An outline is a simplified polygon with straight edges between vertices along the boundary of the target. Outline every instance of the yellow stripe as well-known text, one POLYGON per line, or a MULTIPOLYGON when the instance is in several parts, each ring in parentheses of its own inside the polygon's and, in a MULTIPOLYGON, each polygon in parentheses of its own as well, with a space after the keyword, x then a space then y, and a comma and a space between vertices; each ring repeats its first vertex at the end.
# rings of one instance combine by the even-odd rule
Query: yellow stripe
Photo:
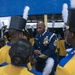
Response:
POLYGON ((47 58, 49 56, 47 56, 43 54, 42 54, 38 57, 45 59, 43 58, 47 58))

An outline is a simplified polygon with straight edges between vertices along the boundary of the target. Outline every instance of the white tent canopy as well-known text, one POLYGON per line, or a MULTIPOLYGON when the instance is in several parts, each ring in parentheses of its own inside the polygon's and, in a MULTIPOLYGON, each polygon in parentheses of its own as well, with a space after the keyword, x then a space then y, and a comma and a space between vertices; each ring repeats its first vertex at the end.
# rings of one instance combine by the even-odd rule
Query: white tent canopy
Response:
MULTIPOLYGON (((11 17, 0 17, 0 29, 3 25, 2 23, 3 21, 5 26, 6 24, 8 29, 9 27, 11 17)), ((55 28, 63 28, 64 24, 63 22, 55 22, 54 27, 55 28)), ((36 23, 26 23, 26 28, 29 28, 27 29, 32 28, 36 28, 36 23)), ((51 21, 50 23, 46 23, 48 24, 48 28, 53 28, 52 23, 51 21)))

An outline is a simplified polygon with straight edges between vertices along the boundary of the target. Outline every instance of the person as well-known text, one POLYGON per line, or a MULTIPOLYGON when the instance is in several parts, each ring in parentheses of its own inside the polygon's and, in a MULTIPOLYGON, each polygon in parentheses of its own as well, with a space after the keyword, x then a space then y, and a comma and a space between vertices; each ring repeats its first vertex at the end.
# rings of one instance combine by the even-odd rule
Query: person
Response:
MULTIPOLYGON (((45 25, 43 21, 39 20, 37 23, 37 33, 34 39, 34 47, 33 45, 34 51, 33 49, 34 57, 35 69, 38 71, 43 72, 43 70, 45 66, 46 61, 48 57, 52 57, 54 60, 55 56, 54 58, 56 47, 56 35, 53 33, 52 33, 45 29, 45 25)), ((53 64, 54 64, 54 63, 53 62, 53 64)), ((53 67, 52 68, 53 70, 53 67)), ((52 73, 52 75, 53 75, 53 74, 52 73)))
POLYGON ((28 61, 29 63, 32 57, 32 46, 30 42, 24 39, 17 39, 19 40, 15 40, 12 44, 11 48, 9 50, 9 55, 11 59, 11 63, 7 65, 0 68, 0 75, 43 75, 41 73, 34 70, 28 70, 27 65, 28 61))
POLYGON ((0 48, 1 48, 6 45, 5 38, 2 36, 5 34, 3 34, 6 28, 6 26, 3 26, 2 22, 0 20, 0 48))
POLYGON ((67 21, 68 29, 66 30, 66 37, 65 37, 65 41, 72 46, 72 48, 68 50, 68 53, 67 56, 60 61, 59 65, 57 66, 56 75, 75 75, 75 22, 74 19, 75 19, 75 7, 72 6, 75 5, 74 3, 75 3, 75 2, 72 2, 73 3, 73 5, 71 5, 72 7, 69 9, 68 22, 67 21), (72 7, 73 7, 73 8, 72 7))
MULTIPOLYGON (((71 45, 64 41, 66 40, 62 39, 57 38, 59 39, 58 42, 57 49, 56 49, 58 52, 58 60, 60 63, 60 60, 64 58, 66 55, 67 54, 66 49, 72 48, 71 47, 71 45)), ((64 33, 64 39, 66 35, 66 34, 65 30, 64 33)))
MULTIPOLYGON (((4 63, 4 62, 9 63, 11 62, 9 54, 9 50, 13 42, 18 39, 23 38, 23 32, 25 28, 26 22, 27 21, 23 18, 18 16, 12 16, 11 19, 9 28, 8 33, 10 38, 10 42, 6 42, 8 43, 3 47, 0 49, 0 66, 7 65, 5 64, 4 63)), ((28 67, 31 68, 31 66, 28 67)))
POLYGON ((10 63, 10 58, 8 52, 9 52, 9 48, 11 47, 12 44, 11 44, 15 40, 23 37, 23 32, 22 29, 24 29, 26 23, 26 20, 24 20, 23 18, 14 16, 14 17, 11 17, 11 22, 10 22, 9 30, 8 31, 10 38, 11 41, 10 42, 7 42, 7 44, 3 47, 0 50, 0 64, 2 64, 3 62, 7 62, 10 63), (21 23, 17 22, 20 21, 21 23), (22 27, 20 27, 21 25, 22 27), (21 24, 21 23, 23 23, 21 24), (15 26, 16 25, 16 26, 15 26))
POLYGON ((65 2, 63 5, 62 12, 62 19, 64 23, 62 30, 64 31, 62 31, 63 33, 63 38, 61 40, 59 35, 58 38, 59 39, 58 42, 58 47, 57 45, 58 53, 58 57, 59 63, 61 59, 65 57, 67 53, 66 50, 66 49, 71 48, 71 45, 64 41, 66 40, 64 39, 66 35, 66 31, 67 27, 66 25, 68 16, 68 6, 65 2))
POLYGON ((58 59, 59 61, 65 57, 67 53, 66 50, 67 49, 71 48, 71 46, 65 42, 64 38, 63 40, 60 40, 59 43, 59 47, 57 48, 58 50, 58 59))

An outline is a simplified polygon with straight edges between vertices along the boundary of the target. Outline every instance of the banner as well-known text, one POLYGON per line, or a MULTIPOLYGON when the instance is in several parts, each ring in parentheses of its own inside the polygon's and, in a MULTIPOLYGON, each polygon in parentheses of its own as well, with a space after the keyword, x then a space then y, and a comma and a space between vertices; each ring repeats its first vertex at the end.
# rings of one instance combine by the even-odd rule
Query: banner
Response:
POLYGON ((1 17, 5 16, 3 17, 10 16, 15 16, 19 15, 17 16, 21 15, 22 17, 24 7, 27 6, 31 7, 30 8, 29 15, 34 15, 47 14, 61 14, 63 3, 67 3, 70 7, 70 1, 68 0, 0 0, 0 17, 1 17))

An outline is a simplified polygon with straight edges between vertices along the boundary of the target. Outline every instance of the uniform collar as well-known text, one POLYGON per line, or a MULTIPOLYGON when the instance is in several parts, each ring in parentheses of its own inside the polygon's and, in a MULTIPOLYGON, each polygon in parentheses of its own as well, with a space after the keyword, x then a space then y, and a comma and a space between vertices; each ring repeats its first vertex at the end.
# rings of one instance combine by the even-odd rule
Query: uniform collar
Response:
MULTIPOLYGON (((18 66, 23 67, 27 67, 27 64, 21 64, 18 66)), ((13 63, 10 64, 15 65, 13 63)))
POLYGON ((8 47, 9 46, 11 46, 13 45, 9 42, 7 42, 8 47))
POLYGON ((47 31, 46 29, 42 35, 44 35, 47 31))
POLYGON ((43 36, 47 31, 46 29, 42 35, 39 36, 43 36))

